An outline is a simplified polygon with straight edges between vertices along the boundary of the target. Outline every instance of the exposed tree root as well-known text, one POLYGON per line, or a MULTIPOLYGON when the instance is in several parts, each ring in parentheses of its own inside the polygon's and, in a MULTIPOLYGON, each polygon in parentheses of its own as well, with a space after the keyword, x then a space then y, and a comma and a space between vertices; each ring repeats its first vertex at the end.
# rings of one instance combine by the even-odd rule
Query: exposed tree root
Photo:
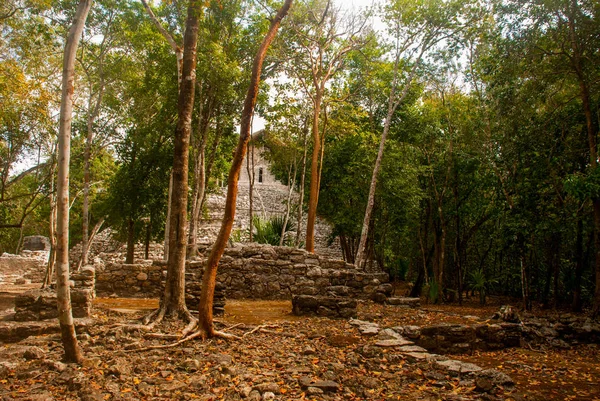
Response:
POLYGON ((154 316, 158 314, 159 310, 160 309, 155 309, 143 318, 142 317, 142 321, 143 325, 147 326, 153 318, 154 316))
POLYGON ((173 340, 177 340, 181 339, 181 336, 176 334, 172 334, 154 333, 146 333, 145 335, 144 333, 144 338, 158 339, 173 340))
POLYGON ((182 332, 182 333, 181 337, 184 338, 188 336, 197 327, 198 323, 198 319, 194 318, 188 310, 189 317, 188 315, 189 322, 182 332))
MULTIPOLYGON (((259 325, 250 331, 244 334, 243 334, 242 338, 243 338, 258 331, 264 332, 268 332, 263 330, 265 330, 268 328, 276 328, 280 326, 274 325, 259 325)), ((272 332, 275 333, 277 332, 272 332)), ((281 333, 276 333, 279 334, 281 333)))
MULTIPOLYGON (((228 340, 240 340, 243 338, 230 333, 226 333, 222 331, 213 331, 212 336, 202 330, 198 330, 175 342, 168 344, 149 346, 141 348, 133 349, 126 349, 125 353, 126 352, 141 352, 151 350, 172 348, 194 339, 199 337, 205 340, 211 338, 220 338, 228 340)), ((150 337, 157 338, 168 338, 167 335, 158 337, 160 336, 157 334, 155 334, 150 337)))
POLYGON ((242 340, 242 337, 240 337, 230 333, 226 333, 221 331, 214 331, 213 333, 213 337, 226 339, 227 340, 242 340))
POLYGON ((185 338, 196 328, 198 320, 196 319, 186 307, 175 309, 177 310, 170 309, 164 305, 161 306, 144 317, 141 322, 146 326, 146 330, 152 330, 164 320, 167 315, 172 315, 182 319, 188 324, 183 330, 181 335, 177 338, 185 338))
POLYGON ((243 323, 238 323, 232 326, 228 327, 227 327, 221 331, 224 332, 232 329, 243 325, 243 323))

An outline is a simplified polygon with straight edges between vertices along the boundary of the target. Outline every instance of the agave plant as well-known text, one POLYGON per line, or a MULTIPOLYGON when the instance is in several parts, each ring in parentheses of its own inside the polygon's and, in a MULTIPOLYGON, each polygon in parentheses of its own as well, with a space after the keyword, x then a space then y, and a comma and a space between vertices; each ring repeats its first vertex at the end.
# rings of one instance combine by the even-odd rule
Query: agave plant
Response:
MULTIPOLYGON (((273 216, 268 219, 263 219, 259 217, 254 217, 253 222, 253 238, 255 242, 260 243, 274 245, 279 245, 285 221, 283 216, 273 216)), ((294 224, 290 221, 288 221, 285 228, 284 237, 284 244, 289 245, 290 240, 286 240, 286 234, 295 230, 294 224)))
POLYGON ((480 304, 483 305, 486 303, 486 297, 490 286, 497 283, 497 279, 488 279, 485 274, 482 268, 471 273, 470 274, 470 283, 471 287, 474 291, 478 291, 480 296, 480 304))

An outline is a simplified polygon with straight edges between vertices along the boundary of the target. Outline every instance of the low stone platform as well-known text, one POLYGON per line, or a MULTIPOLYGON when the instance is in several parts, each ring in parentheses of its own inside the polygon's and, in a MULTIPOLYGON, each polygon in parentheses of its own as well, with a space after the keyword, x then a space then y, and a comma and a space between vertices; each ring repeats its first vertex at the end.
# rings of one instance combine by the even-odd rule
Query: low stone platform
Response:
MULTIPOLYGON (((15 310, 14 321, 35 321, 40 320, 53 319, 58 317, 56 289, 37 289, 31 290, 17 296, 15 300, 15 310)), ((71 275, 72 288, 70 289, 73 317, 78 318, 84 318, 91 316, 92 302, 95 297, 94 287, 95 281, 95 269, 91 266, 85 266, 78 272, 71 275)))
MULTIPOLYGON (((16 297, 15 302, 15 311, 14 320, 22 322, 25 321, 34 321, 50 319, 54 319, 58 317, 57 302, 57 296, 55 290, 47 289, 43 290, 39 289, 29 291, 16 297)), ((89 317, 91 313, 93 294, 93 290, 89 289, 71 289, 71 298, 73 317, 78 318, 82 318, 89 317)))
POLYGON ((387 298, 386 303, 390 305, 401 306, 413 308, 419 308, 420 306, 420 298, 416 297, 389 297, 391 298, 387 298))
POLYGON ((469 353, 475 350, 488 351, 520 346, 523 327, 519 324, 510 323, 490 324, 485 323, 472 325, 446 324, 434 325, 421 327, 415 326, 400 326, 392 328, 397 332, 413 341, 419 346, 423 347, 432 352, 451 354, 469 353))
POLYGON ((345 298, 321 296, 305 295, 295 295, 292 299, 293 314, 298 315, 314 315, 327 317, 344 318, 355 317, 357 314, 357 301, 353 299, 345 298))

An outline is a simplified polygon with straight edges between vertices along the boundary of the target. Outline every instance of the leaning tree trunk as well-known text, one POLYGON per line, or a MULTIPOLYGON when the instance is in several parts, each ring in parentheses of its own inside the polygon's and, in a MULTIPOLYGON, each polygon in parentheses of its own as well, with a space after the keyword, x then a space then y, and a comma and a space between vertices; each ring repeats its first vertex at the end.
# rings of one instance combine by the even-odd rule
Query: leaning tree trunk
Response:
MULTIPOLYGON (((249 242, 253 242, 254 217, 253 210, 253 196, 255 179, 254 168, 255 170, 254 149, 255 145, 252 143, 249 150, 249 154, 246 158, 246 165, 248 177, 249 185, 249 208, 248 212, 249 222, 249 234, 248 238, 249 242)), ((251 135, 249 141, 252 141, 251 135)))
POLYGON ((172 189, 171 210, 168 236, 169 243, 166 284, 159 311, 154 324, 158 323, 167 315, 179 317, 192 322, 195 321, 186 307, 185 298, 185 268, 187 241, 186 226, 188 191, 188 166, 189 146, 195 91, 197 47, 198 32, 203 3, 199 0, 190 0, 188 7, 184 40, 182 78, 180 86, 178 102, 178 118, 175 135, 172 177, 173 184, 172 189))
POLYGON ((215 335, 213 324, 213 302, 218 264, 229 239, 234 220, 239 176, 250 136, 251 122, 258 93, 262 65, 268 48, 275 36, 282 20, 288 12, 293 0, 286 0, 284 4, 275 17, 271 22, 270 27, 257 53, 253 63, 252 76, 242 111, 240 136, 228 177, 228 186, 224 216, 219 233, 207 261, 203 276, 200 299, 198 328, 204 337, 211 337, 215 335))
POLYGON ((86 19, 92 4, 92 0, 81 0, 78 5, 73 22, 67 37, 64 54, 62 84, 59 130, 57 197, 57 236, 56 259, 57 281, 57 301, 58 315, 61 331, 61 336, 67 362, 81 363, 84 359, 76 337, 72 313, 69 282, 69 257, 68 253, 69 231, 69 178, 70 144, 74 83, 74 71, 76 52, 86 19))
POLYGON ((403 101, 407 95, 418 66, 425 50, 425 45, 419 55, 416 62, 411 70, 407 83, 398 97, 396 92, 398 83, 399 53, 397 53, 394 65, 394 74, 393 83, 388 100, 388 108, 385 120, 377 156, 373 170, 372 175, 369 192, 361 233, 355 264, 359 268, 363 266, 365 262, 365 252, 372 212, 375 201, 375 195, 378 176, 381 166, 385 145, 390 128, 392 118, 397 108, 403 101))

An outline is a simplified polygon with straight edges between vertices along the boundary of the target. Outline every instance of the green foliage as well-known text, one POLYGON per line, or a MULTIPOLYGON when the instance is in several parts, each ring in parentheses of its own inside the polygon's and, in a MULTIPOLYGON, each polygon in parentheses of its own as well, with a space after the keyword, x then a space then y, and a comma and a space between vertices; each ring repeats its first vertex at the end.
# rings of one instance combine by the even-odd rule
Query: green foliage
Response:
MULTIPOLYGON (((267 219, 263 219, 257 216, 253 217, 253 240, 258 243, 278 246, 280 242, 285 222, 284 216, 275 215, 267 219)), ((294 224, 288 220, 284 234, 284 245, 289 246, 293 244, 293 239, 286 234, 291 233, 295 230, 294 224)))
POLYGON ((565 191, 572 196, 581 201, 600 197, 600 168, 590 169, 584 174, 577 172, 566 177, 564 184, 565 191))
POLYGON ((487 278, 482 268, 471 272, 469 276, 471 289, 478 292, 480 296, 480 302, 483 306, 486 302, 486 296, 490 290, 492 286, 498 283, 498 280, 494 279, 487 278))

